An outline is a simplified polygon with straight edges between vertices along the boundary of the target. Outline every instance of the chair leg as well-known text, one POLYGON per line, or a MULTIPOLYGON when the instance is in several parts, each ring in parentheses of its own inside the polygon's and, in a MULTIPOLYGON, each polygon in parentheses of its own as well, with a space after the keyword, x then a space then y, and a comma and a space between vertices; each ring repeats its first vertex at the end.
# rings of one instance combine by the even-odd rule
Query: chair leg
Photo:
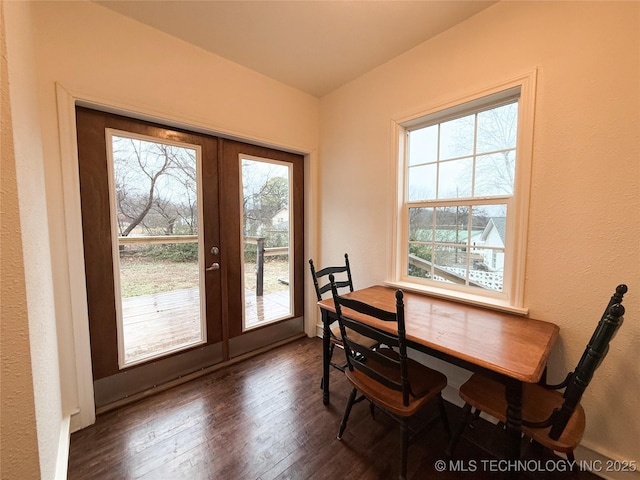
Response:
POLYGON ((575 459, 574 452, 572 451, 570 451, 566 453, 567 459, 574 464, 575 464, 575 459))
POLYGON ((529 443, 532 452, 537 453, 544 452, 545 448, 543 445, 536 441, 532 439, 529 443))
POLYGON ((407 466, 408 460, 408 450, 409 436, 408 421, 404 416, 401 420, 401 467, 399 479, 404 480, 406 479, 407 466))
POLYGON ((339 433, 337 437, 338 440, 342 440, 342 436, 346 428, 351 409, 355 400, 357 392, 357 388, 353 388, 350 394, 345 410, 341 425, 340 426, 339 433))
MULTIPOLYGON (((473 422, 477 421, 480 417, 481 411, 479 409, 475 409, 473 414, 473 418, 472 422, 473 422)), ((473 423, 472 424, 473 426, 473 423)))
POLYGON ((448 419, 444 402, 442 395, 439 392, 438 397, 438 403, 440 414, 441 420, 443 424, 444 429, 448 439, 451 440, 452 436, 450 426, 448 419))
MULTIPOLYGON (((328 352, 328 362, 330 366, 331 362, 331 361, 333 349, 333 344, 330 344, 328 352)), ((324 390, 324 375, 321 379, 320 385, 320 389, 323 390, 324 390)))
POLYGON ((445 452, 447 456, 451 456, 456 447, 459 440, 467 424, 471 422, 471 410, 472 406, 466 402, 462 410, 462 419, 454 432, 452 436, 445 452))
MULTIPOLYGON (((337 368, 339 367, 335 366, 332 362, 333 353, 335 345, 334 343, 330 343, 328 354, 328 360, 329 366, 333 366, 337 368)), ((321 390, 324 390, 324 378, 325 377, 321 378, 320 387, 321 390)), ((342 368, 341 371, 343 371, 342 368)))

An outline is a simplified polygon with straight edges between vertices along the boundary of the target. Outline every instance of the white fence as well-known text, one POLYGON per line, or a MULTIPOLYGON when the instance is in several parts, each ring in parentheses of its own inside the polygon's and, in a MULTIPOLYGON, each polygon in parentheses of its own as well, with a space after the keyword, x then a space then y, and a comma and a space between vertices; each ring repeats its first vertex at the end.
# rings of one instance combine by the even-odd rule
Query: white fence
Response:
MULTIPOLYGON (((470 281, 490 290, 498 291, 502 291, 503 285, 503 272, 490 272, 479 270, 469 270, 469 277, 470 281)), ((461 278, 465 278, 466 274, 466 270, 463 268, 447 267, 439 266, 440 269, 448 271, 461 278)), ((441 281, 451 281, 445 278, 437 275, 436 274, 435 279, 441 281)))

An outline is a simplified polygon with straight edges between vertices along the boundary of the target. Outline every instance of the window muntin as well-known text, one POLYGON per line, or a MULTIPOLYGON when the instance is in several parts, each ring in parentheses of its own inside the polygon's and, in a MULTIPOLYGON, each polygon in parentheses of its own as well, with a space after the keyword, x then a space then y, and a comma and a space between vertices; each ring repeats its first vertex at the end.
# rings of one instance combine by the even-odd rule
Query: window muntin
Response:
POLYGON ((406 127, 404 215, 403 227, 406 249, 405 266, 400 274, 401 280, 418 284, 431 285, 456 291, 467 291, 486 296, 508 296, 509 288, 508 283, 511 253, 514 248, 514 238, 509 237, 507 225, 515 211, 516 177, 516 161, 519 109, 518 97, 511 90, 508 95, 494 95, 484 100, 473 101, 473 109, 457 107, 447 110, 413 121, 406 127))

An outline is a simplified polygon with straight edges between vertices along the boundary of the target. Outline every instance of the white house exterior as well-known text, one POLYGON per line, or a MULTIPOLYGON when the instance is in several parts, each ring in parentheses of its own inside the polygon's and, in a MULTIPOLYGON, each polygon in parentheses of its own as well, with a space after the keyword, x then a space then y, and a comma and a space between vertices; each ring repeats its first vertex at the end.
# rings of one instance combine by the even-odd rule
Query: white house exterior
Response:
POLYGON ((472 239, 472 243, 475 247, 473 253, 481 254, 484 258, 483 262, 489 271, 496 272, 502 272, 504 267, 504 254, 506 223, 506 217, 492 217, 482 232, 476 239, 472 239))
POLYGON ((272 218, 272 226, 277 226, 289 221, 289 211, 287 207, 286 207, 284 208, 283 208, 275 214, 272 218))

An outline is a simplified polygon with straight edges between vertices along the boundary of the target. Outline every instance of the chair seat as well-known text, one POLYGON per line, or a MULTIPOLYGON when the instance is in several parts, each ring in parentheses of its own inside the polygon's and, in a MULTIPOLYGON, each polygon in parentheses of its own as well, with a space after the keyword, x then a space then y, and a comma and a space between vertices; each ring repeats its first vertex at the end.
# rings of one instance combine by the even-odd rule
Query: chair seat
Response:
MULTIPOLYGON (((377 345, 376 340, 363 336, 352 330, 347 328, 347 332, 350 338, 352 338, 356 342, 368 348, 371 348, 377 345)), ((342 338, 338 322, 334 322, 334 323, 331 327, 331 331, 333 335, 331 340, 338 345, 342 345, 342 341, 340 339, 342 338)))
MULTIPOLYGON (((505 386, 497 381, 476 373, 460 387, 460 396, 465 402, 503 422, 506 422, 507 403, 505 396, 505 386)), ((548 435, 550 428, 534 428, 523 425, 522 430, 525 435, 552 450, 565 453, 572 452, 580 442, 585 428, 585 412, 579 403, 562 434, 558 440, 551 439, 548 435)), ((541 422, 547 419, 555 409, 562 406, 564 399, 562 393, 555 390, 550 390, 536 384, 524 383, 523 388, 522 419, 531 422, 541 422)))
MULTIPOLYGON (((403 417, 412 416, 427 402, 444 389, 447 384, 446 376, 411 359, 407 359, 408 374, 413 394, 409 398, 409 405, 405 406, 401 392, 387 387, 374 380, 363 372, 358 370, 346 370, 345 374, 354 387, 371 400, 390 412, 403 417)), ((399 381, 401 376, 397 370, 387 368, 380 364, 371 360, 367 362, 367 366, 389 378, 399 381)), ((386 348, 377 350, 383 354, 393 358, 398 358, 397 352, 386 348)))
MULTIPOLYGON (((522 433, 537 443, 552 451, 565 453, 569 461, 575 461, 574 450, 579 444, 585 429, 585 413, 580 401, 595 372, 608 352, 610 343, 623 321, 625 309, 621 304, 624 295, 627 291, 627 286, 622 284, 617 287, 597 325, 574 371, 569 373, 563 381, 557 385, 524 383, 522 387, 521 426, 522 433), (559 439, 552 439, 549 434, 559 435, 559 439), (549 424, 548 428, 534 425, 542 425, 549 424), (564 388, 564 393, 559 392, 564 388)), ((471 410, 475 407, 476 413, 484 412, 506 423, 507 411, 506 388, 502 383, 476 373, 460 389, 460 396, 466 402, 463 411, 463 420, 453 436, 447 449, 447 454, 451 454, 466 425, 472 421, 471 410)))
POLYGON ((437 401, 439 414, 430 421, 423 424, 423 431, 438 420, 442 422, 445 432, 450 435, 445 405, 441 393, 447 384, 446 376, 415 361, 407 358, 403 294, 402 290, 397 290, 395 294, 396 302, 395 311, 387 311, 370 304, 338 295, 333 275, 329 275, 336 312, 341 330, 348 367, 345 371, 345 375, 352 387, 337 438, 341 441, 353 406, 359 399, 366 398, 370 403, 372 415, 374 405, 382 409, 401 424, 401 456, 400 479, 406 479, 409 442, 417 437, 410 438, 410 419, 429 401, 437 401), (343 308, 378 321, 387 322, 397 327, 397 333, 384 332, 364 322, 342 315, 343 308), (354 341, 354 334, 373 340, 376 347, 364 347, 360 340, 354 341), (360 397, 355 399, 359 391, 360 397))

